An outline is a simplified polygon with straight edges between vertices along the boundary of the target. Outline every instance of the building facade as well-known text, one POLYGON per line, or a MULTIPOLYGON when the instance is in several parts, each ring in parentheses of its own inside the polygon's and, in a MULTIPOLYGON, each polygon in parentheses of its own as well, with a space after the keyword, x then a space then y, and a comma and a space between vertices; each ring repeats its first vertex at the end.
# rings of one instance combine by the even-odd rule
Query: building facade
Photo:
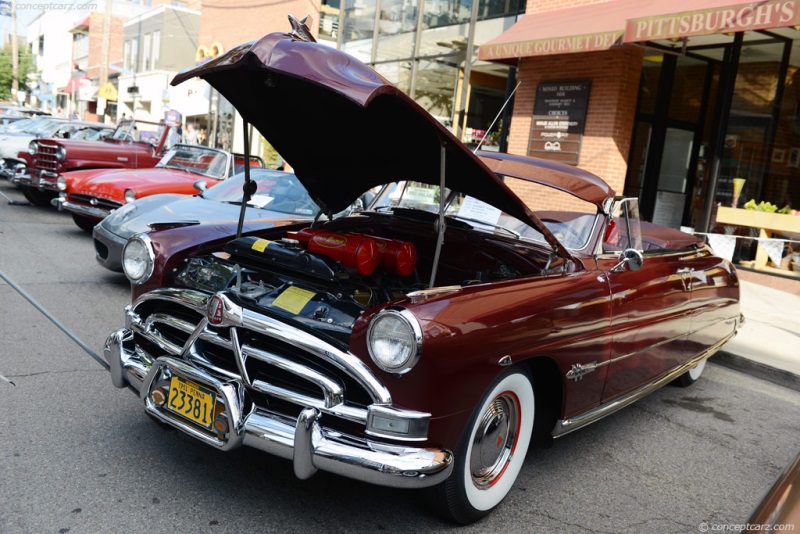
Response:
POLYGON ((200 24, 200 12, 183 7, 164 4, 129 19, 124 23, 121 65, 118 88, 118 106, 117 113, 119 117, 127 116, 142 120, 157 121, 163 120, 168 109, 176 109, 184 116, 193 111, 189 104, 174 91, 169 84, 174 75, 181 70, 194 65, 200 24))
POLYGON ((775 253, 771 266, 780 267, 800 246, 795 220, 778 217, 770 228, 761 227, 742 207, 769 203, 785 211, 800 209, 800 4, 786 0, 769 0, 762 2, 699 0, 690 5, 664 1, 609 0, 602 2, 573 0, 566 8, 562 2, 529 2, 525 17, 505 32, 481 45, 480 59, 516 66, 521 85, 516 95, 508 145, 510 152, 572 162, 605 178, 619 193, 639 198, 643 219, 675 227, 689 227, 698 232, 736 236, 734 257, 747 265, 767 241, 751 238, 779 236, 783 254, 775 253), (557 98, 542 91, 579 86, 585 89, 583 93, 561 91, 557 98), (543 135, 562 136, 541 151, 543 135))

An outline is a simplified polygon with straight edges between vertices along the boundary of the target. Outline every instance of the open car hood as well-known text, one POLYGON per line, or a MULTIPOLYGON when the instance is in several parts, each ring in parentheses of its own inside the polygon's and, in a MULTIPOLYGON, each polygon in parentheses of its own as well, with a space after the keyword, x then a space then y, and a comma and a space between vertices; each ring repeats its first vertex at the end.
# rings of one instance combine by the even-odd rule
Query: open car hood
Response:
POLYGON ((409 97, 357 59, 330 47, 300 39, 292 34, 272 33, 255 42, 241 45, 201 65, 181 72, 172 81, 173 86, 195 77, 203 78, 233 104, 246 121, 255 126, 265 138, 288 162, 313 199, 332 212, 343 210, 369 188, 396 181, 413 180, 434 185, 440 184, 441 146, 445 151, 446 186, 490 204, 538 229, 561 257, 570 258, 569 254, 547 228, 501 180, 448 130, 409 97))

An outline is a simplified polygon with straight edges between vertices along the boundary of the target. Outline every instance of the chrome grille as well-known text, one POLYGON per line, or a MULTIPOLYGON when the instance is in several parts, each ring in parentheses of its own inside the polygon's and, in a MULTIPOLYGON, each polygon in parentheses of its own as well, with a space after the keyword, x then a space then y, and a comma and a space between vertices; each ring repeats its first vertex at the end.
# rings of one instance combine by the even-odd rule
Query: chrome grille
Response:
POLYGON ((205 315, 206 295, 194 291, 158 290, 142 296, 128 315, 137 350, 151 360, 164 354, 181 358, 218 376, 241 381, 250 392, 257 404, 261 398, 274 409, 282 405, 287 407, 287 413, 294 417, 302 408, 311 407, 352 422, 366 423, 368 406, 373 403, 388 404, 392 402, 389 393, 360 360, 299 329, 248 309, 241 308, 234 314, 240 319, 237 324, 210 325, 205 315))
POLYGON ((37 143, 37 149, 36 153, 33 157, 33 167, 43 170, 55 172, 57 170, 58 162, 56 155, 57 147, 50 145, 44 145, 40 143, 37 143))
POLYGON ((75 194, 68 194, 67 201, 75 205, 98 209, 102 209, 110 212, 121 207, 121 203, 106 199, 89 195, 75 194))

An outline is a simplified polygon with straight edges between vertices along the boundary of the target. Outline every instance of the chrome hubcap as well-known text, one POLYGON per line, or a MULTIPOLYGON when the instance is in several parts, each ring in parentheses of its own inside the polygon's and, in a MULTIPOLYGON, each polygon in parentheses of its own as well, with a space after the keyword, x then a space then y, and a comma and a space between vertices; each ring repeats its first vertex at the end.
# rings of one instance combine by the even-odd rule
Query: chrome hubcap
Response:
POLYGON ((473 481, 479 488, 491 486, 502 474, 511 456, 516 441, 519 423, 519 409, 517 397, 508 391, 494 399, 482 416, 473 438, 472 449, 470 459, 470 468, 473 481))

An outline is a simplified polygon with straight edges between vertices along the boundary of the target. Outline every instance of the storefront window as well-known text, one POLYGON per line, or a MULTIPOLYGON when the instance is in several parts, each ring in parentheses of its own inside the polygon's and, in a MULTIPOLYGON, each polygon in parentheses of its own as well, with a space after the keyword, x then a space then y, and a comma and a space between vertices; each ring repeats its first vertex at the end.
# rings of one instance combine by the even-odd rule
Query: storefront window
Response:
POLYGON ((730 206, 734 203, 734 183, 737 188, 736 208, 742 206, 752 199, 757 201, 781 202, 781 177, 787 174, 786 161, 788 140, 774 138, 774 144, 770 142, 773 134, 775 101, 784 43, 743 45, 741 52, 726 135, 722 162, 716 190, 716 200, 719 205, 730 206))
POLYGON ((703 90, 705 85, 708 63, 704 61, 687 57, 677 57, 668 114, 668 119, 694 124, 699 121, 702 106, 703 90))
POLYGON ((656 53, 651 53, 644 56, 643 68, 640 83, 639 99, 638 103, 639 109, 639 113, 650 115, 654 114, 656 109, 656 102, 661 76, 662 67, 664 55, 656 53))
POLYGON ((472 0, 426 0, 423 21, 424 28, 433 28, 468 22, 471 16, 472 0))
POLYGON ((378 44, 376 61, 383 61, 389 59, 403 59, 413 56, 417 13, 417 3, 409 0, 381 0, 378 24, 378 44))
POLYGON ((353 0, 349 0, 347 3, 343 38, 346 43, 367 39, 372 39, 374 34, 376 5, 377 0, 365 0, 356 2, 353 0))
POLYGON ((450 65, 434 60, 420 60, 418 66, 415 99, 422 107, 446 126, 451 127, 453 119, 454 90, 459 72, 458 66, 450 65))
POLYGON ((382 76, 397 87, 406 94, 410 94, 411 66, 411 61, 401 61, 397 62, 382 63, 374 66, 375 70, 382 76))

